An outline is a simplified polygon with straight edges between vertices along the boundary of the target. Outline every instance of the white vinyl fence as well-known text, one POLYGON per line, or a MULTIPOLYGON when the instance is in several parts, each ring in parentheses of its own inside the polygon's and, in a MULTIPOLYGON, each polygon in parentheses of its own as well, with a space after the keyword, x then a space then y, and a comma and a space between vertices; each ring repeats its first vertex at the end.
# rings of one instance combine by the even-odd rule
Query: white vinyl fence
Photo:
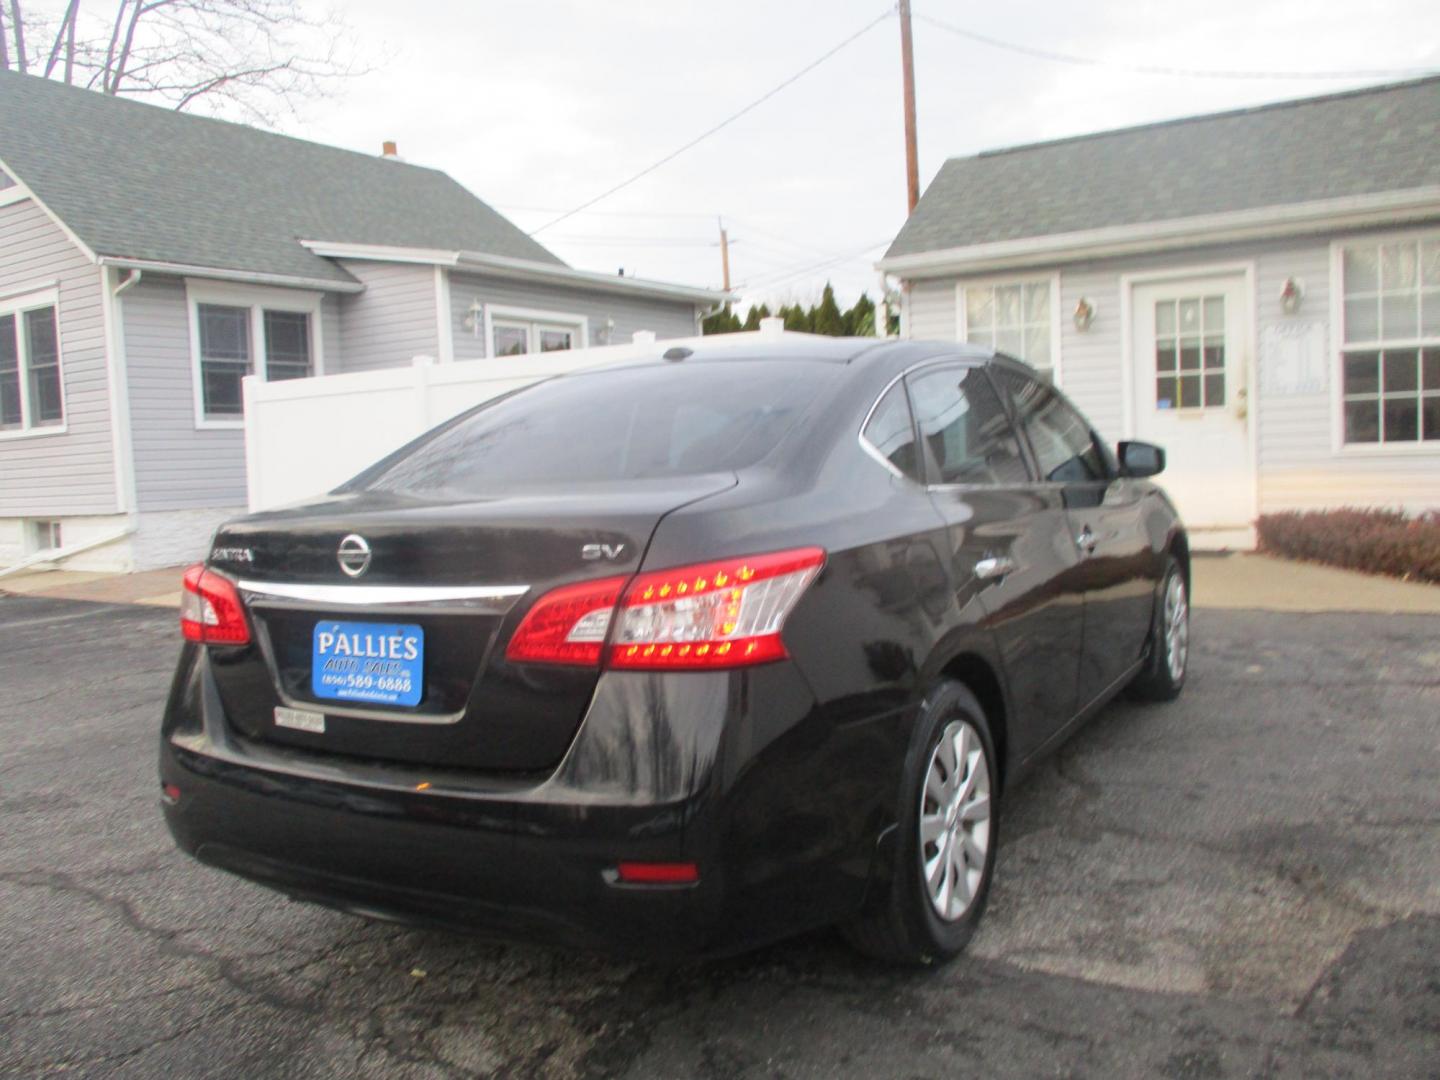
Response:
MULTIPOLYGON (((245 437, 249 510, 269 509, 321 495, 422 433, 474 405, 557 374, 655 357, 672 347, 697 345, 700 339, 668 339, 657 343, 649 336, 630 344, 440 364, 422 356, 406 367, 268 383, 251 376, 244 380, 245 437)), ((759 331, 706 338, 706 349, 749 346, 787 336, 773 324, 759 331)))

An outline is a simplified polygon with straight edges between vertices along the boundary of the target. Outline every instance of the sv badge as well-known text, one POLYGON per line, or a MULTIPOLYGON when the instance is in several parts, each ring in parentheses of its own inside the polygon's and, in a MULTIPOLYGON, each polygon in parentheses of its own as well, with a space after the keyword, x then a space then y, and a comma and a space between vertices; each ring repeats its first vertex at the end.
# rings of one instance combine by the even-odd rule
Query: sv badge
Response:
POLYGON ((590 543, 582 546, 581 555, 583 559, 592 561, 601 559, 614 560, 620 558, 626 547, 624 543, 612 545, 608 544, 590 543))

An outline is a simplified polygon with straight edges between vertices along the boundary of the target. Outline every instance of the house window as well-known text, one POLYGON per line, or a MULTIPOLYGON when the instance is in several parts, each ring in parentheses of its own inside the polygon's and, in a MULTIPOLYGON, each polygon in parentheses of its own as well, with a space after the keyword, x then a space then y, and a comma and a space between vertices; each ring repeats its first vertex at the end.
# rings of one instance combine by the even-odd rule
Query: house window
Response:
POLYGON ((1341 253, 1342 319, 1341 381, 1344 443, 1352 445, 1440 443, 1440 235, 1344 245, 1341 253))
POLYGON ((1052 283, 1048 278, 991 284, 963 285, 964 340, 1024 360, 1048 377, 1054 366, 1054 349, 1058 344, 1053 331, 1052 283))
POLYGON ((36 520, 27 523, 29 527, 29 549, 32 553, 50 550, 57 550, 63 547, 61 522, 54 520, 36 520))
POLYGON ((65 416, 57 306, 54 292, 0 301, 0 434, 38 433, 63 428, 65 416))
POLYGON ((190 288, 197 389, 196 413, 198 426, 237 426, 243 422, 243 379, 253 374, 268 382, 308 377, 320 370, 318 336, 319 295, 315 294, 292 294, 279 290, 228 289, 208 284, 190 288))
POLYGON ((1225 405, 1225 297, 1217 295, 1162 299, 1155 304, 1156 407, 1160 409, 1194 410, 1225 405))
POLYGON ((492 356, 500 357, 577 349, 585 346, 584 321, 582 316, 560 316, 542 312, 491 310, 490 315, 492 356))

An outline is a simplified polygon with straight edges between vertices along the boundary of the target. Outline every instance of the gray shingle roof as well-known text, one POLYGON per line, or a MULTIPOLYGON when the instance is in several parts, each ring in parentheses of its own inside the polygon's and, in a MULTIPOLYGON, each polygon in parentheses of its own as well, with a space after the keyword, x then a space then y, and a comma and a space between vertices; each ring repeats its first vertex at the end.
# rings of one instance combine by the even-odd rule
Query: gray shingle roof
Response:
POLYGON ((1433 78, 988 152, 946 162, 887 252, 886 258, 986 243, 1347 196, 1440 185, 1440 78, 1433 78))
POLYGON ((299 239, 482 252, 564 266, 563 262, 443 172, 100 94, 29 76, 0 71, 0 160, 98 255, 345 282, 352 279, 337 265, 302 248, 299 239))

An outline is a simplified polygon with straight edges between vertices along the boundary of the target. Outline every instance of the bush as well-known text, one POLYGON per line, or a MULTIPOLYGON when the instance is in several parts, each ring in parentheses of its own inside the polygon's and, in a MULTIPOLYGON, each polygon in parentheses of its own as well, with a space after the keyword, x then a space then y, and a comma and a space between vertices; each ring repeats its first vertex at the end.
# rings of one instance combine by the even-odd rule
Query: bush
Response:
POLYGON ((1440 513, 1431 512, 1413 518, 1399 511, 1344 509, 1328 511, 1261 515, 1256 524, 1260 550, 1267 553, 1328 564, 1370 573, 1382 574, 1440 584, 1440 513))

